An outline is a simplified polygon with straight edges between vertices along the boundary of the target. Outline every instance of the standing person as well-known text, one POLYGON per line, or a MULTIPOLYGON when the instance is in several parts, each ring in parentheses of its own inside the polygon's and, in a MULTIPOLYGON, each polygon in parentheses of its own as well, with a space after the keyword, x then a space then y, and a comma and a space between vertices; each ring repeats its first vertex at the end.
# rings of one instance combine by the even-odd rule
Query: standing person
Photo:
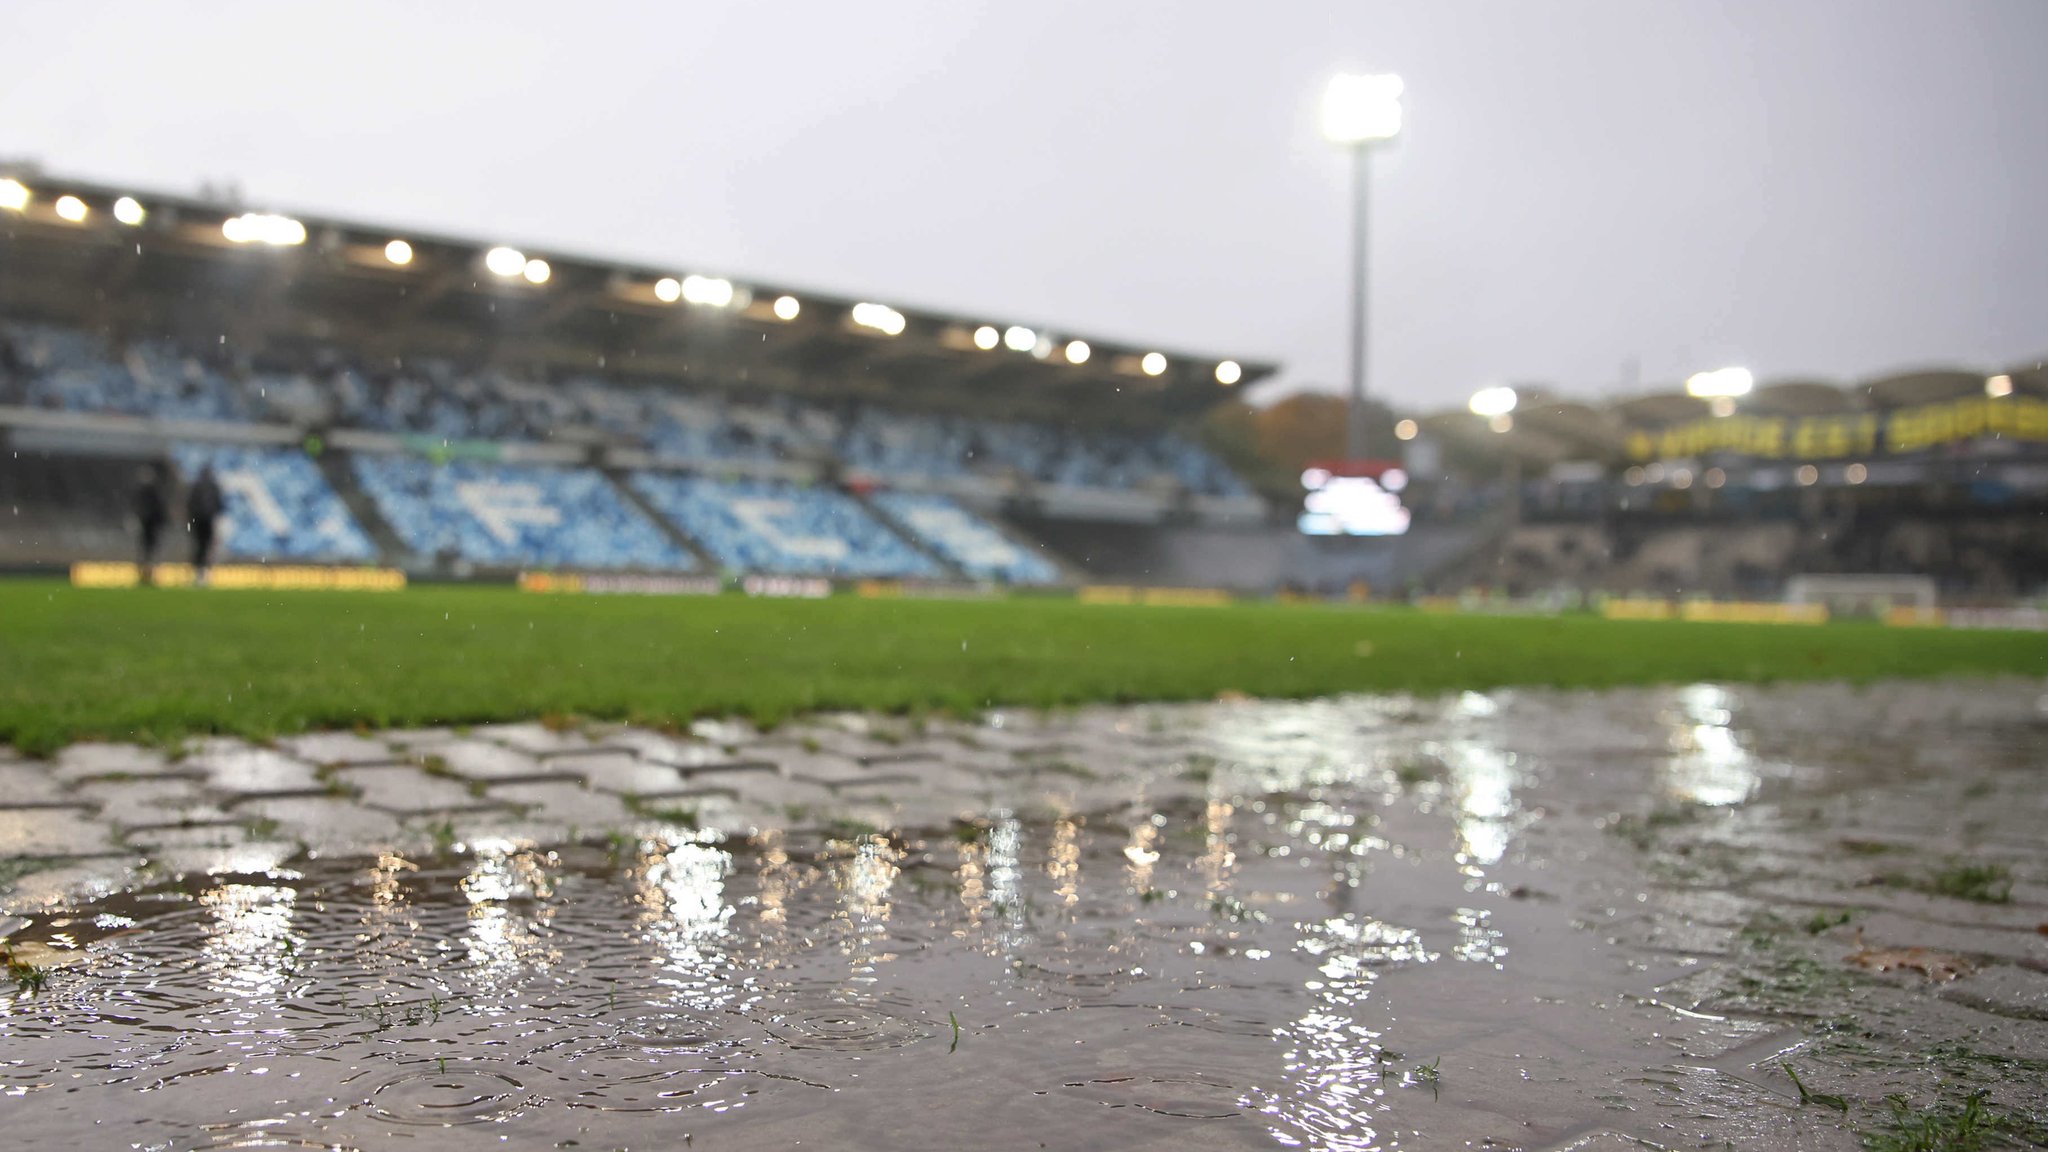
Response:
POLYGON ((189 490, 186 499, 186 510, 192 545, 192 561, 197 585, 204 585, 207 581, 216 522, 222 509, 222 494, 212 467, 209 463, 203 468, 189 490))
POLYGON ((153 565, 157 545, 168 517, 170 500, 168 473, 161 461, 146 465, 140 470, 133 498, 133 508, 137 521, 139 540, 139 580, 144 585, 154 585, 153 565))

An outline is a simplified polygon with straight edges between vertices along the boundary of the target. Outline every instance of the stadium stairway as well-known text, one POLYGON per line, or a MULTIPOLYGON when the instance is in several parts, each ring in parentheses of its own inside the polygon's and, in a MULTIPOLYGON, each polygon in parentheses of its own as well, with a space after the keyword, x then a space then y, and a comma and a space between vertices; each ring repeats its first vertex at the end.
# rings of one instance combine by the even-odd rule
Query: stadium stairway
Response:
POLYGON ((677 546, 690 554, 705 572, 718 573, 722 567, 720 561, 698 541, 654 507, 628 480, 626 472, 616 469, 603 469, 602 473, 610 484, 627 503, 646 517, 677 546))
POLYGON ((413 568, 421 562, 391 527, 375 504, 358 484, 353 469, 348 465, 343 452, 328 451, 314 458, 321 474, 368 537, 384 562, 400 567, 413 568))

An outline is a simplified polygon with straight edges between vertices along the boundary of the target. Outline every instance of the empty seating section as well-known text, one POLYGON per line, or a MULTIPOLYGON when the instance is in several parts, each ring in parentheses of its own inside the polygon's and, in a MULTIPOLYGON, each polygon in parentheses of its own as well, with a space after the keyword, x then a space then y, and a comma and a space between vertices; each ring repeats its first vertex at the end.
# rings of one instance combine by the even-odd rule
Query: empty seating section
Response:
POLYGON ((1172 435, 1061 428, 1033 422, 987 420, 862 408, 842 421, 833 448, 851 467, 880 476, 902 476, 938 480, 972 474, 1013 474, 1038 482, 1078 488, 1115 490, 1180 486, 1204 496, 1248 496, 1245 484, 1204 449, 1172 435))
POLYGON ((653 507, 699 543, 729 569, 793 574, 862 577, 934 578, 943 574, 936 563, 895 536, 856 500, 838 491, 770 481, 728 481, 644 471, 631 474, 630 485, 653 507))
POLYGON ((1235 497, 1250 493, 1241 480, 1201 447, 1168 434, 1057 427, 1048 424, 897 411, 859 403, 828 410, 781 396, 738 402, 708 391, 687 393, 656 385, 624 386, 587 378, 548 383, 422 359, 364 367, 325 347, 292 355, 264 352, 248 357, 208 347, 209 361, 159 341, 139 341, 117 351, 90 334, 47 324, 0 324, 0 404, 190 420, 276 422, 314 428, 328 424, 435 439, 536 442, 559 438, 635 445, 678 463, 760 463, 823 458, 833 453, 855 470, 876 475, 934 481, 980 475, 1092 490, 1185 490, 1195 495, 1235 497))
POLYGON ((216 421, 244 421, 250 416, 244 398, 217 370, 197 358, 158 342, 135 343, 121 356, 112 355, 93 338, 73 330, 37 325, 13 325, 5 334, 17 403, 37 408, 150 416, 169 419, 216 421))
POLYGON ((356 455, 353 459, 354 476, 391 528, 409 548, 423 556, 458 559, 486 567, 551 567, 616 569, 685 570, 695 566, 689 555, 618 494, 601 474, 591 469, 457 460, 440 465, 417 457, 356 455))
POLYGON ((224 518, 217 530, 217 551, 224 558, 365 562, 375 558, 375 549, 315 464, 300 451, 283 448, 234 447, 188 443, 175 446, 171 453, 183 481, 189 485, 205 467, 212 466, 224 499, 224 518))
POLYGON ((992 525, 945 496, 922 493, 892 492, 876 494, 871 500, 923 544, 974 578, 1014 584, 1041 584, 1057 582, 1060 574, 1052 564, 1008 538, 992 525))
POLYGON ((792 407, 777 407, 727 404, 710 397, 688 397, 671 394, 655 394, 646 399, 647 416, 646 433, 649 445, 658 456, 681 461, 770 461, 791 459, 817 447, 816 436, 801 426, 803 414, 792 407))
POLYGON ((534 427, 520 408, 498 392, 496 379, 460 374, 446 364, 432 362, 408 367, 403 373, 367 375, 349 368, 337 371, 329 378, 336 395, 338 416, 343 423, 372 430, 400 434, 414 434, 450 440, 530 441, 545 438, 546 426, 534 427))

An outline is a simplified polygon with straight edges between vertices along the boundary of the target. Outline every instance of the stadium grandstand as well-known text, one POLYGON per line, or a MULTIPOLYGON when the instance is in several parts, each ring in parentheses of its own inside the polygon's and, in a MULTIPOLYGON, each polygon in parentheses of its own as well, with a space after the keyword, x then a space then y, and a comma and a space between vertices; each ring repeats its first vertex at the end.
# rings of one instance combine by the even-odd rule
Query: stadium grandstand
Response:
POLYGON ((128 499, 143 466, 168 461, 186 481, 211 465, 227 494, 224 560, 390 565, 418 576, 485 579, 530 571, 754 574, 945 583, 1058 584, 1083 574, 1016 526, 1016 516, 1143 525, 1262 523, 1267 506, 1188 431, 1208 409, 1274 367, 689 273, 57 180, 31 170, 0 174, 0 416, 8 448, 0 490, 9 517, 0 562, 19 569, 131 557, 128 499))
POLYGON ((1488 402, 1408 415, 1374 411, 1375 452, 1399 463, 1402 534, 1309 537, 1297 529, 1303 474, 1336 449, 1227 435, 1231 422, 1341 429, 1310 395, 1255 412, 1238 395, 1276 365, 668 269, 92 185, 21 169, 0 173, 0 567, 29 570, 133 557, 129 499, 140 468, 164 461, 187 481, 211 465, 228 499, 223 560, 385 566, 425 579, 502 579, 533 572, 797 577, 949 585, 1151 584, 1319 594, 1474 595, 1575 602, 1593 594, 1778 599, 1791 587, 1852 598, 1855 577, 1900 598, 1919 580, 1947 605, 2010 605, 2048 587, 2048 372, 2040 363, 1901 372, 1862 382, 1763 381, 1730 371, 1612 401, 1577 401, 1552 388, 1491 389, 1488 402))

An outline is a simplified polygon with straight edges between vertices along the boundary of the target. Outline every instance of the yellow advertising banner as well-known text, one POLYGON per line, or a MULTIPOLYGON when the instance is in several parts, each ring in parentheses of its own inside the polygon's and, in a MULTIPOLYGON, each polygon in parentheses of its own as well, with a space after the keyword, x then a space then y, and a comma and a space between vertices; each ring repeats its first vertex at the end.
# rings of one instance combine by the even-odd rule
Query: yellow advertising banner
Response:
POLYGON ((1638 460, 1675 459, 1722 453, 1777 459, 1817 460, 1912 452, 1989 436, 2048 443, 2048 401, 2026 395, 2000 398, 1974 397, 1877 413, 1803 417, 1733 416, 1693 421, 1658 430, 1631 433, 1628 443, 1629 456, 1638 460))

